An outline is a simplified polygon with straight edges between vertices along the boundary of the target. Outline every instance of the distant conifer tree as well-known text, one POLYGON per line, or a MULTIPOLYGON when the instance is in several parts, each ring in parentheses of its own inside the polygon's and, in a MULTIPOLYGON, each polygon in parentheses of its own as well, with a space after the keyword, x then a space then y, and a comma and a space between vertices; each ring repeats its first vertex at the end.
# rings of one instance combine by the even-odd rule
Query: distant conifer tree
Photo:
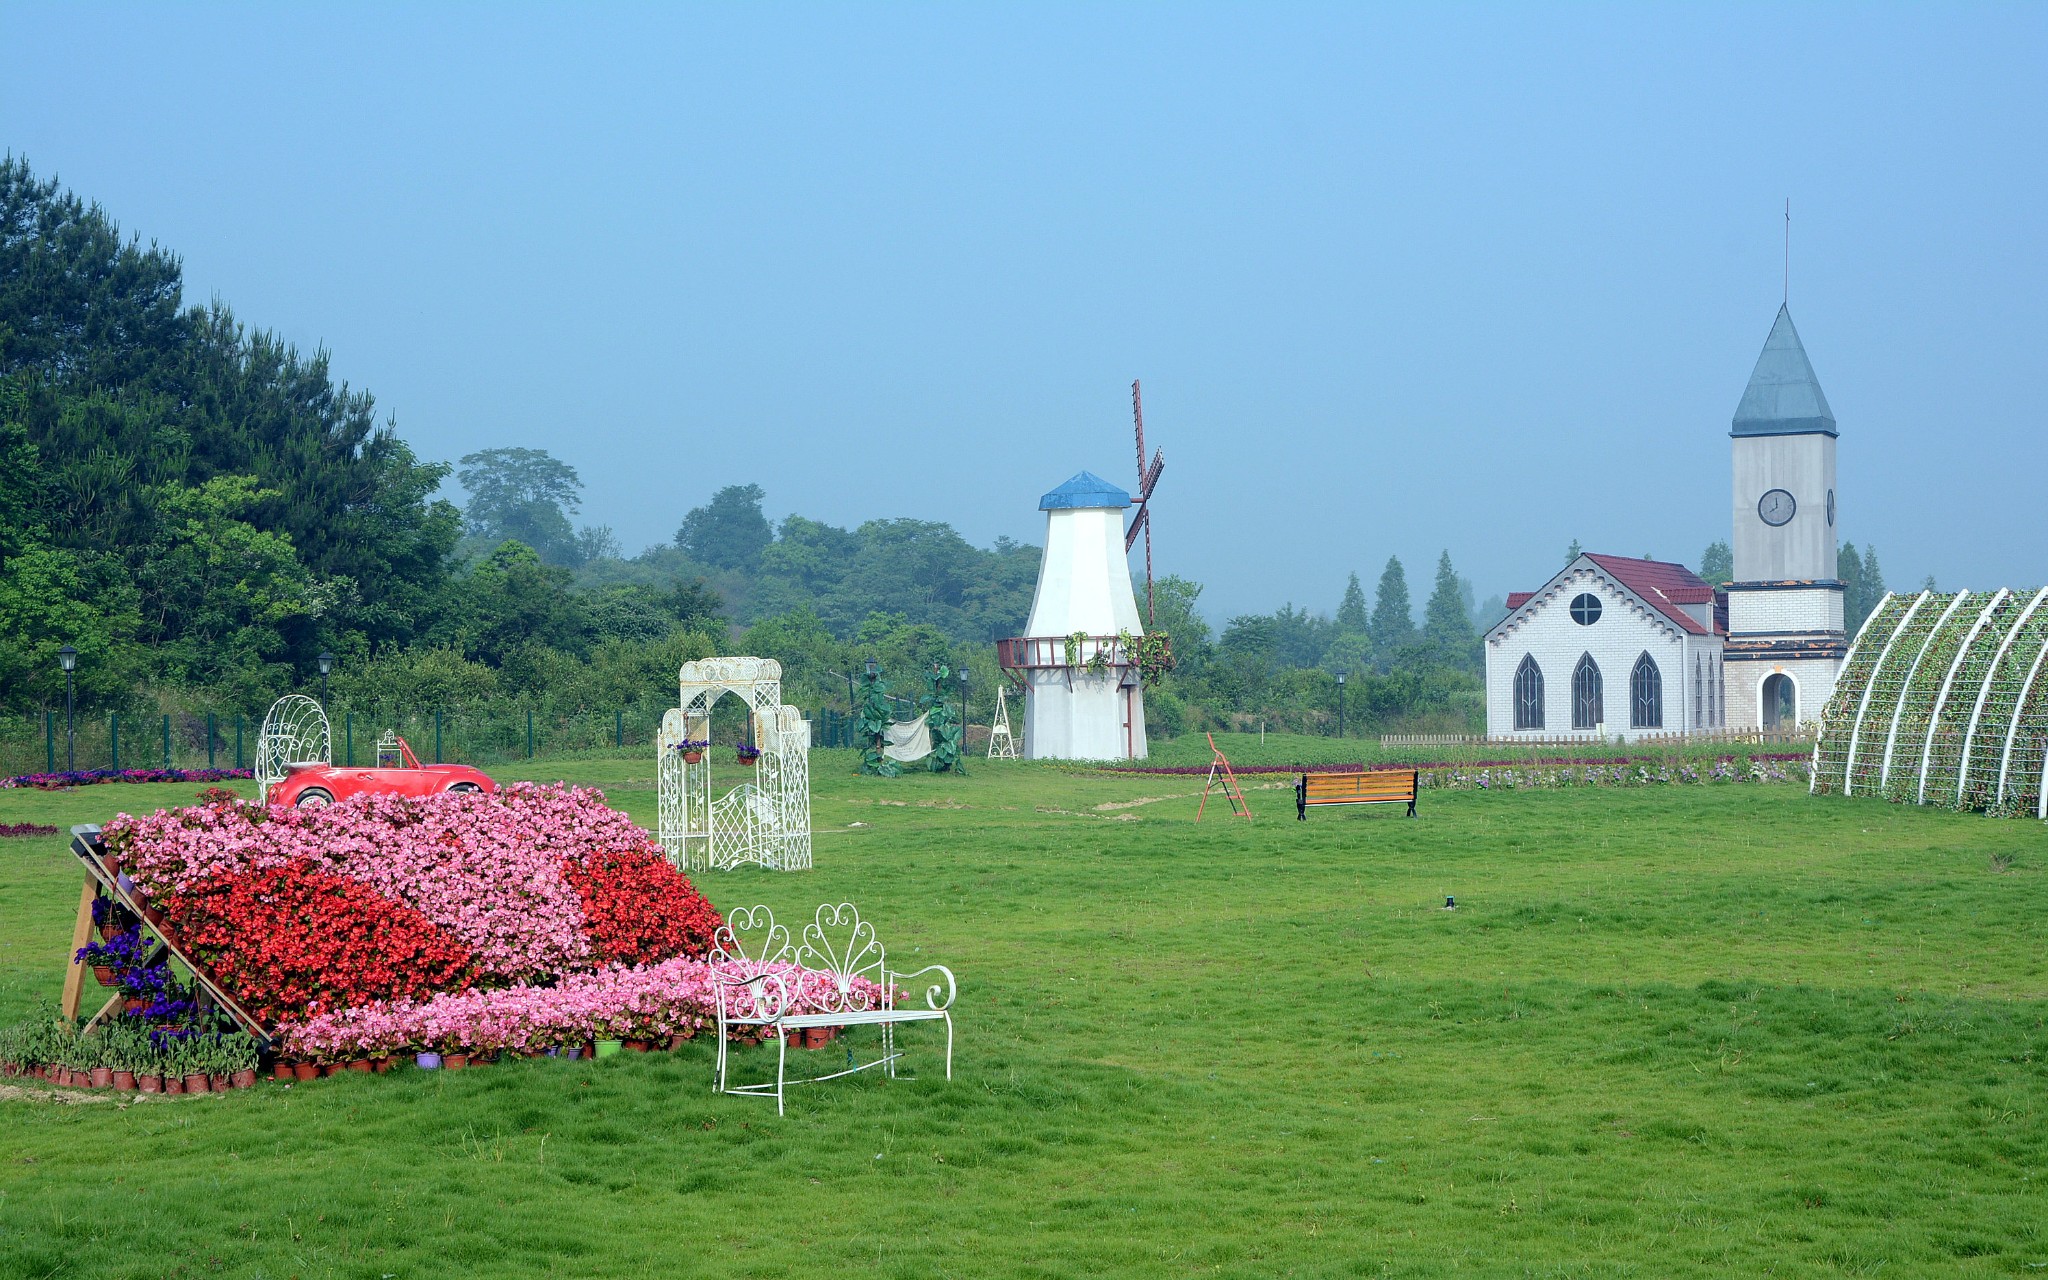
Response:
POLYGON ((1404 569, 1398 557, 1390 557, 1379 581, 1371 621, 1371 634, 1376 646, 1384 654, 1413 640, 1414 628, 1409 592, 1404 569))
POLYGON ((1718 586, 1733 579, 1732 549, 1726 541, 1717 540, 1709 544, 1702 553, 1698 575, 1708 583, 1718 586))
POLYGON ((1364 633, 1371 628, 1367 602, 1358 576, 1355 571, 1350 573, 1336 619, 1340 629, 1347 632, 1364 633))

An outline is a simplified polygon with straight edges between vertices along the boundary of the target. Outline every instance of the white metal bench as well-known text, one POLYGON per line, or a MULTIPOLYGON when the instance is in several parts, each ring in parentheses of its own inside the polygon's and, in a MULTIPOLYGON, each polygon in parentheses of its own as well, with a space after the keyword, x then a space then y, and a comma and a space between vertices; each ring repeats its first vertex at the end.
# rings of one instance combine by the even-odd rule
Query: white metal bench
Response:
POLYGON ((952 972, 941 964, 906 973, 887 969, 886 953, 873 928, 850 903, 820 905, 796 942, 765 905, 734 910, 716 932, 711 958, 718 1033, 714 1091, 774 1098, 782 1115, 785 1085, 828 1080, 879 1066, 896 1077, 896 1024, 917 1021, 941 1021, 946 1029, 945 1070, 950 1080, 954 1034, 950 1010, 957 990, 952 972), (878 1025, 882 1034, 881 1057, 836 1071, 792 1080, 787 1077, 787 1037, 806 1028, 878 1025), (756 1028, 775 1037, 777 1059, 775 1081, 736 1085, 730 1082, 731 1033, 756 1028), (896 1005, 896 985, 931 975, 921 1007, 896 1005))

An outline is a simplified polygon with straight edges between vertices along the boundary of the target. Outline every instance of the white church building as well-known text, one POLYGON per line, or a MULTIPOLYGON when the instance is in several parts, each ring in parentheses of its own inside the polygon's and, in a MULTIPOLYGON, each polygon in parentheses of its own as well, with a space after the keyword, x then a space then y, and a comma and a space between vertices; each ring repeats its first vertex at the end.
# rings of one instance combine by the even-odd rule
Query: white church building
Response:
POLYGON ((1842 584, 1836 577, 1836 424, 1788 312, 1781 308, 1733 418, 1733 581, 1716 588, 1680 564, 1608 555, 1580 555, 1536 591, 1509 595, 1507 615, 1485 636, 1488 735, 1496 738, 1615 737, 1792 727, 1819 718, 1847 649, 1842 584))

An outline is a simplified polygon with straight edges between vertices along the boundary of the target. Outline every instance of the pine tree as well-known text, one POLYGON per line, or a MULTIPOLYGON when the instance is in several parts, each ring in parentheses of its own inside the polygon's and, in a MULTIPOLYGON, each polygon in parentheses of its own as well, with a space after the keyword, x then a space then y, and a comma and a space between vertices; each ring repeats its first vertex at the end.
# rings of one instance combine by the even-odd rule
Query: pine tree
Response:
POLYGON ((1718 540, 1709 544, 1703 552, 1700 561, 1699 576, 1708 583, 1718 586, 1733 579, 1732 550, 1726 541, 1718 540))
POLYGON ((1445 549, 1440 556, 1432 592, 1425 609, 1424 637, 1440 660, 1449 666, 1462 667, 1471 665, 1475 638, 1462 584, 1445 549))
POLYGON ((1366 633, 1370 626, 1368 607, 1358 575, 1355 571, 1350 574, 1336 618, 1340 630, 1348 632, 1366 633))
POLYGON ((1578 539, 1574 538, 1568 546, 1565 557, 1565 563, 1568 565, 1584 554, 1583 549, 1578 539))
POLYGON ((1863 555, 1861 601, 1859 613, 1859 622, 1873 612, 1886 594, 1887 590, 1874 545, 1866 544, 1863 555))
POLYGON ((1837 552, 1837 577, 1843 584, 1844 623, 1851 636, 1858 631, 1868 612, 1863 580, 1864 572, 1863 560, 1853 542, 1844 542, 1837 552))
POLYGON ((1404 569, 1398 557, 1390 557, 1378 583, 1371 623, 1371 635, 1375 645, 1384 655, 1413 639, 1414 629, 1409 592, 1404 569))

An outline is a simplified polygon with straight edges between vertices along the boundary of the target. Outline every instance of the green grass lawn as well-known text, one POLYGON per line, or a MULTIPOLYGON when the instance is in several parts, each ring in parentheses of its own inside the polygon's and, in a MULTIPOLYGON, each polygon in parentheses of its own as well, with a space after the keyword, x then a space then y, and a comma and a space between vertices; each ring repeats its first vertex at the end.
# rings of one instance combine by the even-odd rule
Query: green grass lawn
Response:
MULTIPOLYGON (((848 753, 817 753, 815 872, 708 875, 702 886, 721 908, 766 901, 787 919, 824 900, 855 900, 906 968, 943 960, 960 975, 956 1079, 942 1080, 930 1027, 905 1032, 918 1079, 857 1078, 794 1090, 784 1119, 769 1104, 710 1093, 710 1045, 594 1063, 525 1060, 462 1073, 405 1072, 130 1105, 0 1101, 0 1276, 797 1276, 1993 1275, 2048 1272, 2048 827, 1805 794, 1795 786, 1424 794, 1419 821, 1391 809, 1322 811, 1297 824, 1287 792, 1251 781, 1256 822, 1193 816, 1200 778, 1118 777, 1032 765, 978 766, 970 778, 856 779, 848 753)), ((60 838, 0 841, 0 1018, 56 994, 79 878, 60 838)), ((0 820, 68 824, 190 799, 196 787, 101 786, 63 794, 0 792, 0 820)), ((655 816, 651 764, 581 760, 499 773, 596 783, 644 824, 655 816)))

